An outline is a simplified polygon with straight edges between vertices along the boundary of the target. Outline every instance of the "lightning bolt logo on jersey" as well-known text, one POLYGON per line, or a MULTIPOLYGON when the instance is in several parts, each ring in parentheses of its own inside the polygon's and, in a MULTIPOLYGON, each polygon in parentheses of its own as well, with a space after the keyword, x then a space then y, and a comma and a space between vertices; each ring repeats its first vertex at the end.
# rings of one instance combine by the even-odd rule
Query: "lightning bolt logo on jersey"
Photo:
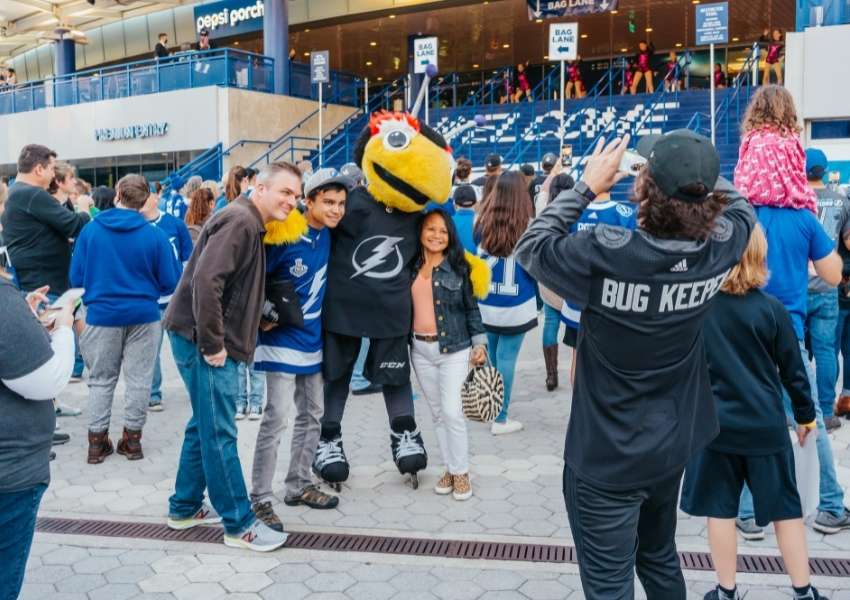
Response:
POLYGON ((348 195, 345 215, 337 227, 332 230, 333 239, 322 319, 324 330, 353 337, 387 338, 408 335, 412 323, 411 268, 418 252, 419 222, 420 215, 390 208, 378 202, 363 188, 357 188, 348 195))
POLYGON ((284 326, 260 333, 255 355, 255 370, 304 374, 318 373, 321 369, 322 359, 322 306, 326 289, 328 262, 330 251, 330 232, 326 229, 317 230, 312 228, 297 242, 292 244, 266 247, 267 272, 271 278, 293 281, 304 318, 304 327, 284 326))

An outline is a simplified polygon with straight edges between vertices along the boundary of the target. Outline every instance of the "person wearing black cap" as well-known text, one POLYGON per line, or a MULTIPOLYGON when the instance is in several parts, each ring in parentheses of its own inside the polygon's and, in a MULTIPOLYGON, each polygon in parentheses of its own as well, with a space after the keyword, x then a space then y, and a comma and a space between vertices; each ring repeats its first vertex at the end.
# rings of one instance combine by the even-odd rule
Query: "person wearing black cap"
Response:
POLYGON ((598 144, 574 189, 563 192, 534 220, 516 247, 517 259, 532 277, 583 310, 577 343, 577 364, 572 406, 565 447, 564 494, 585 596, 590 600, 622 600, 634 598, 634 568, 649 599, 685 600, 686 590, 675 546, 679 487, 685 463, 717 435, 718 429, 701 328, 711 301, 745 249, 756 220, 745 198, 719 176, 720 158, 708 138, 679 129, 654 140, 634 187, 639 226, 636 231, 605 224, 569 235, 570 228, 597 194, 607 192, 625 175, 618 170, 630 137, 598 144))
POLYGON ((198 51, 210 50, 213 48, 210 41, 209 32, 208 28, 202 28, 199 32, 198 51))
POLYGON ((493 153, 487 156, 485 162, 485 175, 479 177, 472 181, 472 185, 483 187, 489 177, 501 175, 502 169, 502 157, 498 154, 493 153))
POLYGON ((474 207, 478 199, 478 193, 475 188, 470 184, 467 183, 456 186, 452 197, 452 201, 455 206, 456 210, 452 217, 461 242, 465 249, 472 254, 477 254, 477 245, 474 240, 473 227, 476 215, 474 207))
POLYGON ((529 185, 529 192, 534 202, 537 203, 537 197, 544 183, 554 167, 557 163, 558 159, 556 155, 552 153, 547 153, 542 156, 541 164, 542 174, 536 175, 529 185))

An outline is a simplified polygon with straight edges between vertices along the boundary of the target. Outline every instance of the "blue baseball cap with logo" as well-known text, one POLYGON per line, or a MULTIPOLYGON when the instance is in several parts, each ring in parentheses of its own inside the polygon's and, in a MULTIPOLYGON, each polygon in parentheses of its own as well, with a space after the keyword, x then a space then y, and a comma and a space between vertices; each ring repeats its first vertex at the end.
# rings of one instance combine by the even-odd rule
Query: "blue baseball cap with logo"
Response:
POLYGON ((828 160, 824 152, 817 148, 810 148, 806 150, 806 171, 808 179, 813 180, 822 179, 828 166, 828 160))

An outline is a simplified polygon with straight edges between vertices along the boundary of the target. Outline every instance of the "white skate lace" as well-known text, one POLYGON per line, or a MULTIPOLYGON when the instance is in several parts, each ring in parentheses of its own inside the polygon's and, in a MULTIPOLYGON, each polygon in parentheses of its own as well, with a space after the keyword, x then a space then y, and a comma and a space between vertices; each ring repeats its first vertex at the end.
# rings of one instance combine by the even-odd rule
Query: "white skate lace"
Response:
POLYGON ((398 442, 395 452, 395 456, 396 460, 409 456, 422 454, 423 449, 420 443, 416 438, 419 434, 418 429, 411 431, 404 431, 400 434, 393 432, 392 435, 398 442))
POLYGON ((317 455, 316 459, 318 464, 323 466, 338 462, 345 462, 345 457, 342 450, 341 444, 341 440, 335 439, 336 440, 325 441, 321 441, 317 450, 317 455))

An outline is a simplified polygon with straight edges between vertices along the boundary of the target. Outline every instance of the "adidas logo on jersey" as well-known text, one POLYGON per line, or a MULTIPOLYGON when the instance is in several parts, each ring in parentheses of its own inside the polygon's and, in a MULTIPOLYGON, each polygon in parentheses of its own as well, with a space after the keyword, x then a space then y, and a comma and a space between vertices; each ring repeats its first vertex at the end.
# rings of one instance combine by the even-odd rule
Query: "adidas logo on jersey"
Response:
POLYGON ((303 259, 299 258, 295 258, 295 264, 288 271, 295 277, 300 277, 308 272, 308 267, 303 264, 303 259))
POLYGON ((670 272, 686 272, 688 269, 687 259, 683 259, 676 263, 670 270, 670 272))

